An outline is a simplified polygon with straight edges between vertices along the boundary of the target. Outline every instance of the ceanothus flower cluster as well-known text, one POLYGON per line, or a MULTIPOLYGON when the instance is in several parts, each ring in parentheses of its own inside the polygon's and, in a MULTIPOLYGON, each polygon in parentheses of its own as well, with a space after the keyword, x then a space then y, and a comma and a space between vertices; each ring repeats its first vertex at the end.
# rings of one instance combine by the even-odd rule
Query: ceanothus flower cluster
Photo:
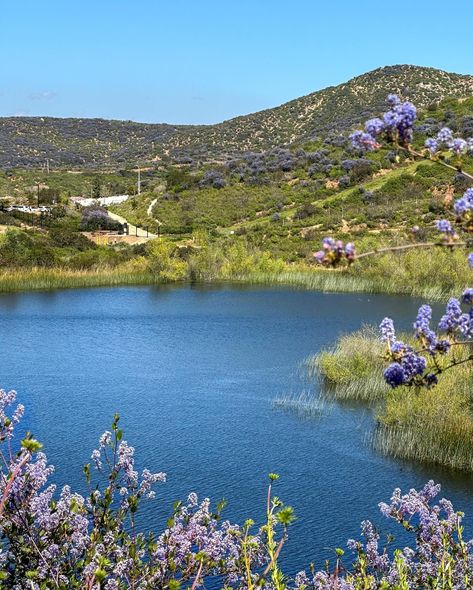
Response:
POLYGON ((367 121, 365 125, 364 131, 358 130, 350 135, 353 147, 360 150, 369 151, 380 147, 380 140, 383 135, 389 141, 397 143, 401 145, 407 145, 412 141, 413 133, 413 127, 417 117, 416 107, 409 101, 402 102, 400 98, 394 94, 388 96, 387 102, 391 108, 380 118, 374 118, 367 121))
MULTIPOLYGON (((462 538, 461 514, 453 511, 451 503, 443 499, 436 505, 431 504, 440 489, 431 481, 420 491, 412 490, 403 496, 398 489, 394 491, 390 504, 380 504, 381 513, 415 535, 413 546, 391 552, 388 545, 382 546, 380 533, 370 521, 362 521, 362 540, 348 540, 348 548, 355 558, 351 568, 342 564, 343 549, 336 549, 337 559, 333 567, 299 572, 293 579, 285 575, 278 565, 279 553, 288 539, 288 526, 293 518, 292 509, 271 494, 271 486, 278 476, 270 474, 265 524, 252 533, 253 521, 248 520, 241 526, 220 519, 222 504, 212 511, 209 498, 199 502, 197 495, 192 492, 185 503, 176 503, 172 517, 160 534, 136 531, 135 517, 142 499, 150 497, 153 484, 164 481, 164 474, 144 470, 139 478, 134 463, 134 449, 123 440, 116 416, 111 429, 100 436, 99 447, 92 454, 95 472, 86 464, 84 472, 91 491, 87 499, 65 486, 60 492, 48 481, 53 471, 37 441, 28 436, 13 451, 15 426, 20 422, 23 406, 13 407, 17 394, 0 390, 0 444, 3 462, 0 471, 0 576, 2 587, 14 589, 139 590, 193 588, 218 585, 229 590, 265 589, 270 590, 335 590, 425 588, 465 589, 464 580, 473 578, 473 542, 465 543, 462 538), (448 585, 444 585, 446 570, 448 574, 448 585)), ((428 338, 431 310, 423 305, 416 320, 416 331, 428 338)), ((382 322, 383 338, 399 351, 392 322, 388 318, 382 322)))
POLYGON ((469 153, 473 153, 473 139, 454 138, 452 130, 447 127, 443 127, 438 133, 436 137, 428 138, 425 142, 425 146, 432 156, 433 156, 444 150, 448 150, 453 154, 458 157, 469 153))
POLYGON ((401 386, 431 386, 436 384, 440 373, 456 365, 458 359, 450 358, 448 353, 452 352, 452 347, 467 343, 473 339, 473 288, 469 288, 464 291, 461 301, 452 297, 447 304, 445 314, 441 317, 436 331, 431 328, 432 314, 432 308, 428 305, 422 305, 413 324, 415 338, 419 344, 419 349, 415 351, 412 346, 396 340, 394 325, 390 318, 384 318, 380 325, 380 339, 387 344, 386 358, 393 361, 384 372, 385 381, 393 388, 401 386), (469 307, 468 311, 463 311, 462 304, 469 307))
POLYGON ((325 237, 322 241, 322 249, 314 254, 314 260, 320 264, 329 267, 338 267, 341 263, 346 262, 350 264, 355 260, 356 252, 354 244, 350 242, 345 244, 342 240, 336 240, 331 237, 325 237))

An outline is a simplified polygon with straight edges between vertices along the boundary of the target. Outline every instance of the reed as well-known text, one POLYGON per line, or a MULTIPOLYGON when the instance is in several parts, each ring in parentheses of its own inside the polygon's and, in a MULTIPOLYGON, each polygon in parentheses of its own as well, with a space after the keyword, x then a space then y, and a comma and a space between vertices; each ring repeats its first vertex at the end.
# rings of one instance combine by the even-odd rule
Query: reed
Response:
MULTIPOLYGON (((383 378, 383 371, 386 365, 383 359, 383 347, 374 328, 365 327, 359 331, 342 337, 333 348, 322 352, 308 361, 309 372, 321 380, 322 398, 329 398, 341 401, 358 400, 374 405, 376 427, 367 436, 368 441, 377 451, 393 457, 440 465, 473 472, 473 411, 472 402, 473 380, 473 368, 470 363, 459 365, 455 371, 446 371, 437 385, 431 389, 402 387, 393 390, 386 385, 383 378)), ((455 348, 456 359, 468 356, 471 351, 469 346, 455 348)), ((410 341, 405 335, 400 335, 402 341, 410 341)))
POLYGON ((354 333, 342 336, 333 348, 321 352, 307 362, 309 374, 318 377, 321 382, 323 396, 338 400, 356 400, 368 402, 375 402, 384 399, 389 389, 383 378, 383 371, 384 363, 382 357, 383 347, 377 336, 375 329, 370 326, 365 326, 360 330, 354 333))
POLYGON ((7 269, 0 272, 0 292, 7 292, 75 288, 108 286, 141 285, 157 284, 163 282, 157 276, 150 273, 125 271, 118 269, 74 270, 43 268, 31 268, 27 269, 7 269))
POLYGON ((312 393, 303 392, 298 394, 290 394, 279 397, 274 400, 273 405, 274 408, 282 411, 293 413, 302 418, 312 419, 320 417, 324 411, 325 405, 323 401, 312 393))

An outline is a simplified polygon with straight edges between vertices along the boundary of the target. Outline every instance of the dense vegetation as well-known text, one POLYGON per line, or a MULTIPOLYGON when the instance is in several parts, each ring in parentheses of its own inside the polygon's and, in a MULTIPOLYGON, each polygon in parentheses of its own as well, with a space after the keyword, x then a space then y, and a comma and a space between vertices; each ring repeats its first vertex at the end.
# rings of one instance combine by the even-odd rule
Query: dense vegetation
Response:
POLYGON ((201 126, 178 126, 92 119, 67 119, 16 117, 0 119, 0 168, 14 168, 30 166, 43 166, 48 158, 51 165, 83 168, 98 167, 112 167, 150 163, 157 159, 168 160, 170 156, 177 164, 192 161, 226 160, 228 155, 296 143, 317 137, 343 132, 381 109, 388 92, 406 92, 420 108, 447 97, 464 97, 471 93, 473 77, 447 73, 436 69, 401 65, 377 69, 338 86, 325 89, 287 103, 279 107, 240 117, 215 125, 201 126))

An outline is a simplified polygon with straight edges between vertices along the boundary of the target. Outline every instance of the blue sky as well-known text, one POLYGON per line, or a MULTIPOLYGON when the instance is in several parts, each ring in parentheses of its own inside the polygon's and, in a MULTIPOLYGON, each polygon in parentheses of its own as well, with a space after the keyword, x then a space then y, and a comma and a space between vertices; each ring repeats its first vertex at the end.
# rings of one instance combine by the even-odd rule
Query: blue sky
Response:
POLYGON ((473 4, 471 0, 447 2, 417 0, 390 2, 356 0, 290 0, 154 0, 3 0, 0 4, 0 50, 2 69, 0 80, 0 115, 36 115, 115 118, 149 122, 189 123, 211 123, 278 105, 288 100, 343 81, 382 65, 405 63, 437 67, 449 71, 473 74, 471 35, 473 4))

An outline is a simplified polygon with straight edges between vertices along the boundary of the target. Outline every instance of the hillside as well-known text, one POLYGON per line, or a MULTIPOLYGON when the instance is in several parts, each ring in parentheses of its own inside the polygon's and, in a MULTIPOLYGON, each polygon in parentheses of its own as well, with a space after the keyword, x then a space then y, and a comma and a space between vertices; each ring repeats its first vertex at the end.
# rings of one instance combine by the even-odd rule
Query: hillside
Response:
POLYGON ((111 121, 100 119, 65 119, 42 117, 20 117, 0 118, 0 169, 42 166, 48 157, 52 166, 66 166, 80 168, 115 168, 155 161, 224 160, 230 155, 307 141, 312 138, 343 132, 380 110, 388 93, 394 92, 408 98, 422 109, 447 97, 459 98, 470 96, 473 90, 473 76, 454 74, 431 68, 406 65, 383 67, 357 77, 343 84, 321 90, 274 108, 232 119, 216 125, 196 126, 177 126, 162 124, 144 124, 127 121, 111 121))

